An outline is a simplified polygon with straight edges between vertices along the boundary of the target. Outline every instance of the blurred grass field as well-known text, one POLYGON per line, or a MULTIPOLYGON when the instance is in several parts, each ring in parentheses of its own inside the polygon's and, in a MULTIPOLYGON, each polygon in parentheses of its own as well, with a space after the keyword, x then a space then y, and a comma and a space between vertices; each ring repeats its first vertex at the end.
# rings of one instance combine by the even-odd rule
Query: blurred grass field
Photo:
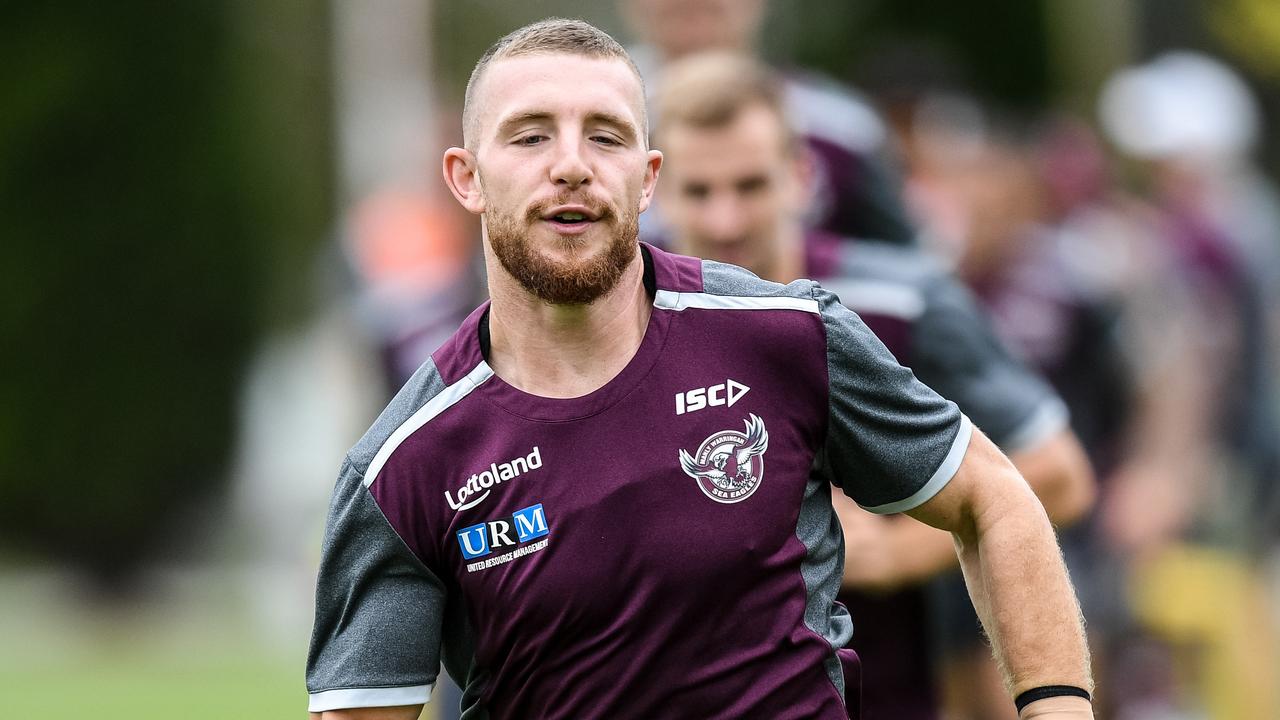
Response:
MULTIPOLYGON (((305 718, 306 696, 301 690, 301 669, 254 657, 174 658, 127 650, 83 659, 78 662, 34 668, 5 668, 0 674, 0 716, 15 719, 76 720, 91 717, 101 720, 184 718, 191 720, 241 718, 305 718)), ((4 651, 7 656, 17 648, 4 651)))
POLYGON ((304 718, 306 705, 303 672, 309 614, 275 623, 256 610, 233 573, 203 573, 164 581, 137 601, 108 603, 87 599, 68 578, 48 573, 0 571, 0 717, 9 720, 153 719, 304 718))

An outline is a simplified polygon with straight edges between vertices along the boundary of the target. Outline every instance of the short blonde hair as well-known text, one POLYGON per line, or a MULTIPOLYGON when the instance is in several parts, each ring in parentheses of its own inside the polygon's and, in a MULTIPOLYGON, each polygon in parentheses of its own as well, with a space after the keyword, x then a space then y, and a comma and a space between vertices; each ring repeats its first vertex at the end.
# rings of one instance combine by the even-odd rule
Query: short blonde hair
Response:
POLYGON ((466 86, 463 109, 464 144, 470 149, 479 130, 475 98, 476 90, 489 64, 496 60, 540 54, 562 53, 595 58, 613 58, 625 61, 635 75, 640 85, 641 138, 647 138, 647 120, 645 116, 643 80, 637 67, 628 53, 613 37, 583 20, 553 17, 536 22, 513 31, 490 46, 477 62, 466 86))
POLYGON ((655 99, 656 131, 659 136, 673 128, 682 126, 700 129, 717 129, 730 126, 745 109, 758 106, 765 108, 777 117, 786 147, 790 151, 797 147, 797 136, 790 122, 785 101, 785 91, 781 78, 760 61, 739 53, 716 51, 693 55, 672 63, 663 74, 658 94, 655 99))

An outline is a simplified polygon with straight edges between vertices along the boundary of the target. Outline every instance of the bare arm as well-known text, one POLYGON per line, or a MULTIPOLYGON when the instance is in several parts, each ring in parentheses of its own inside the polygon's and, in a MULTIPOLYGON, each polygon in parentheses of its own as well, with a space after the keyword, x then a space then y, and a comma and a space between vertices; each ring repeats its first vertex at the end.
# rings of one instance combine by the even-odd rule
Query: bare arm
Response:
MULTIPOLYGON (((836 493, 833 498, 846 540, 844 587, 881 592, 920 582, 955 566, 957 560, 955 547, 950 534, 908 519, 877 516, 863 510, 845 496, 836 493)), ((1014 453, 1010 458, 1042 503, 1051 521, 1066 526, 1078 519, 1092 506, 1095 499, 1095 483, 1091 468, 1075 435, 1066 427, 1030 448, 1014 453)))
MULTIPOLYGON (((1043 685, 1069 685, 1092 689, 1088 652, 1080 611, 1049 521, 1039 501, 1014 467, 981 432, 975 431, 961 466, 954 477, 935 497, 907 513, 916 519, 952 534, 973 603, 991 640, 999 666, 1013 695, 1043 685)), ((1092 718, 1090 703, 1079 698, 1050 698, 1027 705, 1021 717, 1092 718), (1061 714, 1051 709, 1063 707, 1061 714)))
POLYGON ((424 705, 371 708, 363 708, 325 711, 321 713, 313 712, 309 714, 310 720, 417 720, 422 712, 424 705))
MULTIPOLYGON (((1138 391, 1123 464, 1110 477, 1100 513, 1104 535, 1115 549, 1126 554, 1142 555, 1167 545, 1187 530, 1222 475, 1211 469, 1216 413, 1210 409, 1220 405, 1222 375, 1219 359, 1230 354, 1208 343, 1196 343, 1203 333, 1183 327, 1183 321, 1169 321, 1178 323, 1161 337, 1165 344, 1160 352, 1145 353, 1138 391)), ((1198 312, 1199 328, 1213 323, 1198 312)), ((1212 335, 1221 336, 1224 331, 1219 326, 1212 335)))

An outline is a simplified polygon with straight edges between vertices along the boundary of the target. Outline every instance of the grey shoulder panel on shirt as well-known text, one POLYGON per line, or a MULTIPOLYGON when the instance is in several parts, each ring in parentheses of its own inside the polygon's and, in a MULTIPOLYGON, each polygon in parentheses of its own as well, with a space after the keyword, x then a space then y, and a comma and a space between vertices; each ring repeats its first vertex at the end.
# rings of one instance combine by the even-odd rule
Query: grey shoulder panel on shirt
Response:
POLYGON ((386 520, 350 460, 344 463, 333 494, 317 580, 315 620, 306 673, 312 711, 403 703, 405 689, 419 691, 416 702, 425 702, 438 673, 445 595, 442 582, 418 560, 386 520))
POLYGON ((917 494, 928 485, 936 491, 950 479, 936 477, 962 434, 963 417, 956 404, 944 398, 916 378, 912 371, 900 365, 858 316, 839 302, 834 294, 816 285, 812 291, 820 306, 827 337, 829 404, 828 435, 823 449, 822 466, 830 479, 861 505, 868 508, 893 507, 910 497, 925 501, 917 494))
POLYGON ((432 399, 443 391, 446 386, 432 359, 428 358, 398 392, 362 438, 347 454, 357 470, 363 474, 367 470, 380 449, 396 430, 432 399))
POLYGON ((951 478, 935 476, 952 454, 955 443, 961 440, 962 416, 958 408, 916 379, 911 370, 902 367, 858 316, 840 303, 835 295, 810 280, 800 280, 784 285, 766 281, 734 265, 703 261, 703 287, 707 295, 758 298, 786 298, 776 302, 818 313, 825 331, 829 399, 828 430, 820 465, 834 482, 864 507, 892 508, 907 500, 922 502, 929 498, 919 495, 927 486, 935 492, 951 478))

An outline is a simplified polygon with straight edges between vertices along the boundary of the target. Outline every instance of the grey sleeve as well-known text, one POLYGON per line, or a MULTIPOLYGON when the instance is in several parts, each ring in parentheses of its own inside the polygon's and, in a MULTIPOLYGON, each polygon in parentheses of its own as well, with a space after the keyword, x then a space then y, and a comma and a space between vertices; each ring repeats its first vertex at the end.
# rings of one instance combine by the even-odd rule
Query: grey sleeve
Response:
POLYGON ((908 511, 933 497, 954 476, 966 451, 972 427, 956 406, 916 379, 911 370, 902 367, 855 313, 844 307, 832 293, 815 285, 814 292, 826 330, 829 404, 828 433, 817 468, 864 508, 880 514, 908 511))
POLYGON ((1067 425, 1068 415, 1066 406, 1053 389, 1012 354, 996 335, 987 318, 968 291, 950 278, 940 277, 927 292, 925 310, 913 329, 911 365, 919 379, 942 395, 956 402, 960 409, 1006 453, 1034 445, 1067 425))
POLYGON ((428 701, 439 670, 442 619, 446 593, 439 579, 412 553, 385 518, 350 459, 342 467, 330 507, 317 583, 315 619, 306 672, 310 711, 420 704, 428 701))

